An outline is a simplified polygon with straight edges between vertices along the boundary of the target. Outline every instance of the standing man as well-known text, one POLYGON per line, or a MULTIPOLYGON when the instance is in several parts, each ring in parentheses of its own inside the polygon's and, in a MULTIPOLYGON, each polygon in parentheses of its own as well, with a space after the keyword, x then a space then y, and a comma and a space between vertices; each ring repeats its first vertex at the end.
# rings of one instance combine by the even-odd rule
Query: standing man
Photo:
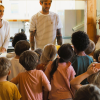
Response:
POLYGON ((8 22, 9 21, 7 21, 3 19, 4 11, 5 7, 1 4, 0 5, 0 53, 2 53, 6 52, 9 44, 10 36, 10 26, 8 22))
POLYGON ((49 11, 51 4, 52 0, 40 0, 40 5, 42 6, 42 10, 36 14, 32 16, 30 23, 30 42, 31 50, 32 50, 36 49, 34 47, 43 49, 43 48, 46 44, 53 43, 51 44, 56 44, 56 37, 57 39, 57 44, 60 45, 62 44, 62 38, 61 29, 62 25, 58 15, 55 13, 49 11))

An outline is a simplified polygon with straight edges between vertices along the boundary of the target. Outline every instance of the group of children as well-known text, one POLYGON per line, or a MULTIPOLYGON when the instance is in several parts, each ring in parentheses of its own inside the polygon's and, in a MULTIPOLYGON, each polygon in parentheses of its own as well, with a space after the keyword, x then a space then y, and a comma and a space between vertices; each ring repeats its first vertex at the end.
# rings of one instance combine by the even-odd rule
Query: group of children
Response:
MULTIPOLYGON (((24 33, 20 33, 16 34, 12 42, 15 52, 7 54, 7 58, 1 57, 0 60, 0 100, 49 100, 100 100, 100 89, 99 77, 100 69, 94 67, 97 65, 95 64, 93 58, 86 54, 92 53, 91 52, 95 49, 95 45, 93 41, 91 41, 86 33, 82 31, 79 31, 72 34, 72 45, 68 43, 64 44, 62 44, 58 50, 57 50, 55 45, 51 44, 47 44, 44 48, 43 50, 39 48, 33 51, 29 50, 30 46, 29 42, 27 42, 27 39, 25 34, 24 33), (87 85, 84 84, 89 84, 87 85)), ((95 58, 97 62, 100 62, 100 50, 96 50, 94 53, 94 60, 95 58)))

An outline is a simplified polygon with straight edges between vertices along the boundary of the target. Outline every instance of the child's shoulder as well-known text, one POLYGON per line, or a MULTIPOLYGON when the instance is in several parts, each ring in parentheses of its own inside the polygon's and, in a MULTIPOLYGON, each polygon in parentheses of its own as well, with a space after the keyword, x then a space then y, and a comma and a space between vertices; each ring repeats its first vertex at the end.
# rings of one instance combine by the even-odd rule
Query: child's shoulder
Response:
MULTIPOLYGON (((0 93, 2 100, 16 100, 14 99, 18 100, 22 97, 21 96, 16 85, 14 83, 7 81, 3 81, 5 82, 0 82, 0 87, 1 85, 0 89, 0 93), (2 93, 2 91, 3 91, 3 92, 2 93), (5 97, 4 98, 4 96, 5 96, 5 97)), ((1 99, 0 98, 0 100, 1 100, 1 99)))
POLYGON ((6 88, 9 88, 7 87, 12 88, 17 88, 15 84, 9 81, 3 81, 5 82, 0 82, 1 87, 2 85, 6 88))
POLYGON ((94 56, 85 55, 89 58, 92 59, 94 59, 92 57, 94 56))
POLYGON ((88 61, 93 62, 93 58, 91 56, 87 55, 86 56, 87 59, 86 60, 88 59, 88 61))
POLYGON ((75 59, 81 59, 86 58, 91 59, 93 58, 88 55, 82 56, 76 55, 72 58, 75 59))
POLYGON ((74 75, 75 77, 76 73, 72 65, 70 65, 67 70, 67 74, 70 75, 74 75))
POLYGON ((40 63, 42 64, 37 65, 36 69, 39 70, 45 71, 46 67, 47 64, 46 64, 40 63))
MULTIPOLYGON (((38 75, 38 76, 43 74, 44 72, 41 70, 34 69, 34 70, 27 71, 26 73, 34 75, 38 75)), ((24 71, 22 74, 25 73, 24 71)), ((21 74, 21 73, 20 72, 20 74, 21 74)))

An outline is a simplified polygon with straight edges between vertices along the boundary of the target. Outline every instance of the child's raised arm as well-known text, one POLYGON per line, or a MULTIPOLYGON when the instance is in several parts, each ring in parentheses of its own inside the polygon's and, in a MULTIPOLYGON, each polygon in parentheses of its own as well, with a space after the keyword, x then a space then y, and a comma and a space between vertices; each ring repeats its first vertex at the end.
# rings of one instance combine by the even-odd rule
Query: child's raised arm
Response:
POLYGON ((83 85, 80 84, 84 79, 93 74, 99 71, 100 69, 98 69, 94 67, 95 65, 95 63, 91 63, 90 65, 91 67, 84 73, 76 77, 70 81, 71 86, 76 89, 78 89, 83 85))

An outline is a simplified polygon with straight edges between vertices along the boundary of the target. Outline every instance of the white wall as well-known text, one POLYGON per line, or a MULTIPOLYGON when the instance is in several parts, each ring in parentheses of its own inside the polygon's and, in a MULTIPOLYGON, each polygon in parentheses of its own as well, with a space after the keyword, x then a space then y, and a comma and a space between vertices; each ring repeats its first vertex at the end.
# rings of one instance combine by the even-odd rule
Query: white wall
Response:
POLYGON ((9 22, 10 26, 10 36, 14 36, 15 33, 18 33, 20 28, 23 29, 24 29, 24 22, 19 21, 17 22, 9 22))
POLYGON ((85 1, 75 1, 75 9, 84 9, 85 7, 85 1))

